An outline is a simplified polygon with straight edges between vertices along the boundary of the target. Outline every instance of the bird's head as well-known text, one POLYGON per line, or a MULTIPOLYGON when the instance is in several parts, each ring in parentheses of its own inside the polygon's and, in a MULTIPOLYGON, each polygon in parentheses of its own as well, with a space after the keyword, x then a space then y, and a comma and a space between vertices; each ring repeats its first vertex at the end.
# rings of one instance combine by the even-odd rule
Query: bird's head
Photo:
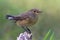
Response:
POLYGON ((36 14, 42 13, 42 11, 38 9, 34 9, 36 8, 30 10, 30 11, 36 14))

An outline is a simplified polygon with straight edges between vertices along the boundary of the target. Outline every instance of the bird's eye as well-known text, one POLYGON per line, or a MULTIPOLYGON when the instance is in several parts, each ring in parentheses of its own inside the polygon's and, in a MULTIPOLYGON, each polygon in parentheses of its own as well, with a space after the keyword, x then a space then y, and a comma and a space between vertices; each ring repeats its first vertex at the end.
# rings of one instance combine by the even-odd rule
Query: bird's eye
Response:
POLYGON ((36 12, 35 10, 34 12, 36 12))

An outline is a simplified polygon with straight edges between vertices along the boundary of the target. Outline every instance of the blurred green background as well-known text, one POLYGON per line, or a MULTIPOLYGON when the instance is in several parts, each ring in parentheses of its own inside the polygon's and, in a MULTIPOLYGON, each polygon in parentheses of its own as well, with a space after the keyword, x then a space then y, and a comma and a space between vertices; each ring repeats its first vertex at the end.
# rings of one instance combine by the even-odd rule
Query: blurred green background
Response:
POLYGON ((37 8, 43 11, 43 12, 44 13, 40 14, 38 22, 36 23, 37 24, 32 27, 30 27, 31 30, 33 34, 33 40, 60 40, 60 0, 0 0, 0 40, 16 40, 20 33, 24 31, 22 28, 17 26, 14 22, 14 21, 7 20, 5 17, 7 14, 13 15, 17 15, 23 12, 33 8, 37 8))

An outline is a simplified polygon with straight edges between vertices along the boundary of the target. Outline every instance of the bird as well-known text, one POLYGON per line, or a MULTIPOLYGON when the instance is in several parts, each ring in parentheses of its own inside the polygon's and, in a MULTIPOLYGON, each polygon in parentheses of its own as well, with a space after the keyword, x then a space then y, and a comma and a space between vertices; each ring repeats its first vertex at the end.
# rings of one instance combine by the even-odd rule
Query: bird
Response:
POLYGON ((16 16, 8 15, 6 15, 6 18, 10 20, 14 20, 17 25, 22 27, 23 29, 29 33, 31 33, 30 29, 28 27, 32 26, 37 23, 38 19, 38 16, 41 12, 42 14, 42 11, 38 9, 34 8, 35 9, 31 9, 23 13, 16 16))

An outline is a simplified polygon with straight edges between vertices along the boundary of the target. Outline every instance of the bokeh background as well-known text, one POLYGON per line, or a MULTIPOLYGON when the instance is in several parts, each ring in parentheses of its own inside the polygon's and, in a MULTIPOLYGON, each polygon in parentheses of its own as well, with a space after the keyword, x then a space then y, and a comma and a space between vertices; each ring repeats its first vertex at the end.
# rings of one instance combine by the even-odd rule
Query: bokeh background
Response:
POLYGON ((17 26, 14 22, 14 21, 7 20, 6 17, 7 14, 13 15, 17 15, 28 10, 33 8, 37 8, 43 11, 44 12, 39 15, 39 19, 37 23, 32 27, 30 27, 31 30, 33 34, 33 40, 60 40, 60 0, 0 0, 0 40, 16 40, 20 33, 25 31, 22 29, 22 28, 17 26))

